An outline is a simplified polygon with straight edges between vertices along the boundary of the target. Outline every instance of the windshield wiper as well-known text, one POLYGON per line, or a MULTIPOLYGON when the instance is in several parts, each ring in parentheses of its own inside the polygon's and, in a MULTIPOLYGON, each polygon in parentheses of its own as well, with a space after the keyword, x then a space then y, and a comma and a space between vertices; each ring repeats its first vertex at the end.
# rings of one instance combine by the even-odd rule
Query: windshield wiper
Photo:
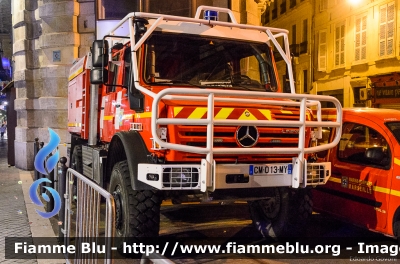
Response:
POLYGON ((162 85, 167 85, 171 86, 176 85, 188 85, 197 87, 201 88, 202 87, 197 84, 193 83, 189 81, 181 80, 162 80, 158 81, 152 82, 149 84, 162 85))

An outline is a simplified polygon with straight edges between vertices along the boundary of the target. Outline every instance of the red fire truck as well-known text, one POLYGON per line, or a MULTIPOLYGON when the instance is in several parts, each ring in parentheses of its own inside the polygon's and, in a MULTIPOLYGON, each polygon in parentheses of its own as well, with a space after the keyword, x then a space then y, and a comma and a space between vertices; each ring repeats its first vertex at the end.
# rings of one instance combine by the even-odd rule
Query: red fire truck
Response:
POLYGON ((138 12, 128 14, 103 39, 94 41, 91 53, 77 61, 71 69, 68 91, 68 128, 71 135, 71 167, 93 180, 113 194, 116 206, 116 234, 122 237, 157 236, 159 231, 160 205, 163 199, 170 199, 175 203, 190 201, 206 202, 215 201, 248 201, 254 223, 263 235, 274 237, 288 233, 312 213, 308 187, 325 184, 330 175, 330 162, 310 163, 309 154, 332 148, 338 143, 341 126, 341 105, 335 97, 295 94, 287 30, 239 24, 230 9, 200 6, 194 18, 138 12), (290 91, 284 94, 275 63, 274 52, 278 52, 287 65, 290 91), (337 135, 331 143, 321 146, 311 144, 320 133, 322 127, 334 127, 337 135), (330 102, 336 107, 337 121, 321 121, 320 101, 330 102), (228 13, 230 22, 217 21, 220 12, 228 13), (128 29, 128 35, 116 35, 119 28, 128 29), (318 113, 313 117, 310 108, 316 108, 318 113))

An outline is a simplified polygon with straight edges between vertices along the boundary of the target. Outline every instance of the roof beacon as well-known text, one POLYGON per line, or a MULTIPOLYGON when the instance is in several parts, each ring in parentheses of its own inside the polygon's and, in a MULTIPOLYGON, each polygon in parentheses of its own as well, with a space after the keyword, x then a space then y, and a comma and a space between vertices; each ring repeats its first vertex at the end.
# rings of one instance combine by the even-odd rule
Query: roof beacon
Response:
POLYGON ((205 20, 209 20, 218 21, 218 11, 206 10, 204 12, 204 18, 205 20))

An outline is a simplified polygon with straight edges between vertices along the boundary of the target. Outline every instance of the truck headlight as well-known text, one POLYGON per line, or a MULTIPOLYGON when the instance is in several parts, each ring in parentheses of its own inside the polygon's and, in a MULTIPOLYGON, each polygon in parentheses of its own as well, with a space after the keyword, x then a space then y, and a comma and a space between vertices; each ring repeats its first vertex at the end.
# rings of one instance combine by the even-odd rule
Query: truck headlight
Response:
POLYGON ((176 167, 174 168, 166 168, 163 172, 163 185, 166 187, 193 187, 198 185, 199 177, 199 173, 197 168, 187 167, 176 167))

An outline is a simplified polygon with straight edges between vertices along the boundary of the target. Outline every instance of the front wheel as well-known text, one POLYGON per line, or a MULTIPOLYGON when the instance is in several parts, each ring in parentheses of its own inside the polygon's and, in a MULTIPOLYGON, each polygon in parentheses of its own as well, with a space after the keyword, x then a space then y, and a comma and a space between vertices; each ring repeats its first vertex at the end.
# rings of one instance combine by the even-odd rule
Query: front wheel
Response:
POLYGON ((253 224, 264 237, 274 238, 285 237, 292 237, 298 235, 306 224, 312 213, 312 201, 310 197, 310 193, 308 189, 300 189, 294 190, 282 187, 283 188, 274 188, 272 197, 265 199, 248 202, 251 216, 253 224))
POLYGON ((150 190, 137 191, 132 189, 128 165, 126 160, 115 164, 112 171, 109 192, 114 196, 116 214, 115 219, 116 237, 123 238, 131 238, 157 237, 159 232, 161 198, 158 191, 150 190))

